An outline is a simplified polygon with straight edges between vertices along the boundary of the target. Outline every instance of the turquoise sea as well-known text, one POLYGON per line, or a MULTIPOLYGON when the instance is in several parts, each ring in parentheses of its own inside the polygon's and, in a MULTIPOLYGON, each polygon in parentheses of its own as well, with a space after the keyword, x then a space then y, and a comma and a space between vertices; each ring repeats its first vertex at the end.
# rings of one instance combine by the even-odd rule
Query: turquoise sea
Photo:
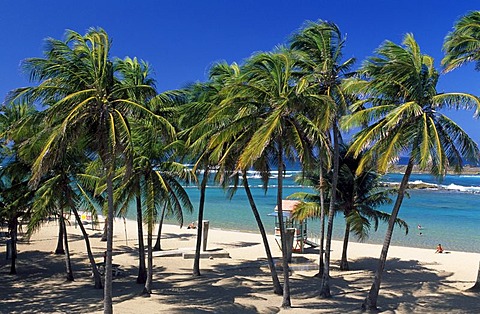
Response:
MULTIPOLYGON (((392 245, 434 249, 439 242, 447 250, 457 251, 480 252, 480 175, 449 175, 440 183, 432 176, 425 174, 415 174, 410 177, 410 182, 437 184, 435 188, 424 190, 409 190, 410 198, 405 198, 398 216, 408 223, 410 229, 407 236, 403 230, 396 227, 392 241, 392 245), (417 229, 420 224, 422 229, 417 229)), ((258 229, 243 188, 239 188, 237 192, 231 200, 227 198, 224 190, 212 184, 207 188, 204 219, 209 220, 211 228, 257 232, 258 229)), ((276 174, 272 177, 266 194, 261 187, 261 182, 254 172, 251 172, 249 178, 256 204, 259 210, 267 232, 273 234, 274 218, 268 214, 273 212, 276 204, 276 174)), ((311 191, 310 187, 300 186, 294 182, 295 176, 299 175, 300 171, 289 171, 284 182, 284 199, 290 194, 300 191, 311 191)), ((197 213, 199 198, 199 189, 195 186, 187 186, 187 191, 195 208, 194 214, 185 214, 185 224, 197 220, 197 213)), ((386 227, 383 223, 375 233, 372 228, 369 238, 363 242, 379 244, 383 243, 386 227)), ((344 225, 343 216, 339 214, 335 217, 334 226, 334 239, 343 240, 344 225)), ((319 220, 309 220, 308 225, 308 233, 319 234, 319 220)), ((388 174, 383 177, 384 182, 400 182, 402 174, 388 174)), ((378 209, 387 212, 391 212, 392 205, 385 205, 378 209)), ((356 241, 355 237, 351 235, 351 241, 356 241)), ((168 220, 170 224, 176 222, 168 220)))

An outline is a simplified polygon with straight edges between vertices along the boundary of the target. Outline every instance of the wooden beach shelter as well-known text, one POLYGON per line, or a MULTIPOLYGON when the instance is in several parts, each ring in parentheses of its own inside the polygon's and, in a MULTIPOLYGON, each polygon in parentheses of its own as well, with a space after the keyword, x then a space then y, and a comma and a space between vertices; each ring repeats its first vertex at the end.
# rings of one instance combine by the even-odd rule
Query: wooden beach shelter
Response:
MULTIPOLYGON (((303 253, 305 244, 307 240, 307 221, 305 220, 299 221, 292 219, 292 213, 295 206, 301 202, 297 200, 282 200, 282 207, 284 222, 284 226, 285 230, 293 230, 294 234, 292 252, 303 253)), ((281 250, 281 239, 279 223, 278 218, 278 210, 276 205, 273 213, 268 215, 275 217, 275 239, 281 250)))

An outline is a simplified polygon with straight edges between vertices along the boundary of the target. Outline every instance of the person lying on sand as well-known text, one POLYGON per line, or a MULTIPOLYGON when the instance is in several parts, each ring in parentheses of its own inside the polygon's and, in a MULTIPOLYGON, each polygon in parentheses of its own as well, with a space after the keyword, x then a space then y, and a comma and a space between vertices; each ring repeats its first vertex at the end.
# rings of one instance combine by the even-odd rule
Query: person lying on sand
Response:
POLYGON ((191 222, 187 227, 187 229, 196 229, 196 227, 195 222, 191 222))

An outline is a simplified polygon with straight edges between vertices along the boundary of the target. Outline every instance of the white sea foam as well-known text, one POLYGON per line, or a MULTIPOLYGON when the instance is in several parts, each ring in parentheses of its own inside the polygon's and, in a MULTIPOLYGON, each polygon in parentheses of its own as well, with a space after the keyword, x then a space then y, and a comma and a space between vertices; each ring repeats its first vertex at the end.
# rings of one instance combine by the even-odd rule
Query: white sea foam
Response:
POLYGON ((476 186, 464 186, 455 184, 451 183, 453 184, 445 185, 441 185, 441 188, 446 190, 450 190, 464 192, 476 193, 480 193, 480 187, 476 186))

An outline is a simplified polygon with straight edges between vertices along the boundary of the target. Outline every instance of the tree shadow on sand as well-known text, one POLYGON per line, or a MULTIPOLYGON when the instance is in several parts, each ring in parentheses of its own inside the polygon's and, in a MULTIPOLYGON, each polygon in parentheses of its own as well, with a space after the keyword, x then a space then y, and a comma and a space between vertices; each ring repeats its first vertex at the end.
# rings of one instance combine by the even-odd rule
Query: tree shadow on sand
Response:
POLYGON ((247 262, 240 265, 234 265, 227 263, 218 264, 210 270, 203 270, 200 277, 191 276, 191 269, 180 269, 175 272, 167 272, 157 273, 153 291, 158 303, 168 309, 168 313, 277 313, 280 309, 276 307, 269 308, 265 307, 259 308, 246 302, 236 302, 240 299, 253 299, 273 297, 272 285, 264 268, 262 262, 247 262))
MULTIPOLYGON (((425 267, 417 261, 413 260, 407 261, 396 259, 389 259, 387 262, 378 301, 379 312, 422 313, 467 313, 480 312, 480 305, 478 305, 478 295, 465 292, 451 287, 448 278, 451 274, 444 272, 440 274, 433 270, 425 267)), ((330 282, 332 298, 324 299, 318 296, 321 280, 316 277, 301 275, 292 276, 291 292, 293 300, 303 300, 297 308, 321 310, 341 313, 348 312, 360 312, 361 303, 367 294, 373 281, 374 269, 377 264, 377 259, 371 258, 361 258, 350 263, 351 271, 343 271, 332 269, 330 282)))
MULTIPOLYGON (((186 266, 182 268, 176 267, 168 268, 157 265, 154 269, 153 293, 150 300, 158 306, 158 312, 179 313, 276 313, 280 311, 281 297, 273 294, 270 274, 265 260, 233 262, 226 258, 202 271, 202 276, 194 278, 191 274, 192 270, 186 266)), ((50 312, 81 313, 100 312, 103 308, 103 289, 94 289, 89 265, 85 255, 80 253, 73 253, 72 258, 75 282, 65 282, 64 256, 40 251, 26 251, 19 254, 17 276, 8 275, 9 263, 4 254, 0 254, 0 280, 2 284, 0 295, 0 312, 50 312)), ((436 271, 414 260, 407 261, 396 259, 388 259, 378 302, 380 311, 406 313, 480 313, 480 307, 478 295, 453 288, 449 273, 436 271)), ((320 279, 313 276, 317 270, 301 271, 293 271, 291 278, 291 295, 294 312, 315 312, 319 310, 332 313, 359 312, 361 303, 365 297, 372 282, 377 260, 373 258, 362 258, 350 261, 351 271, 340 271, 333 266, 332 272, 331 287, 332 299, 323 299, 317 296, 320 286, 320 279)), ((113 284, 114 307, 131 306, 121 302, 139 297, 144 286, 135 283, 137 271, 136 265, 124 266, 121 276, 115 276, 113 284)), ((137 254, 136 250, 121 246, 118 252, 129 255, 137 254)), ((122 259, 120 253, 113 258, 122 259)), ((163 263, 159 259, 157 264, 163 263)))
MULTIPOLYGON (((2 285, 0 296, 0 313, 29 313, 33 312, 50 313, 89 313, 103 310, 103 289, 95 289, 90 266, 85 254, 72 254, 71 260, 75 278, 73 282, 66 281, 64 255, 58 255, 41 251, 26 251, 20 253, 17 260, 17 275, 8 275, 10 264, 10 260, 5 260, 5 256, 0 255, 1 260, 0 267, 0 281, 2 285)), ((114 276, 113 283, 113 291, 114 303, 121 302, 139 296, 143 289, 143 285, 136 284, 136 268, 132 266, 131 268, 123 268, 118 276, 114 276)), ((154 267, 154 273, 160 273, 164 272, 164 267, 154 267)))

